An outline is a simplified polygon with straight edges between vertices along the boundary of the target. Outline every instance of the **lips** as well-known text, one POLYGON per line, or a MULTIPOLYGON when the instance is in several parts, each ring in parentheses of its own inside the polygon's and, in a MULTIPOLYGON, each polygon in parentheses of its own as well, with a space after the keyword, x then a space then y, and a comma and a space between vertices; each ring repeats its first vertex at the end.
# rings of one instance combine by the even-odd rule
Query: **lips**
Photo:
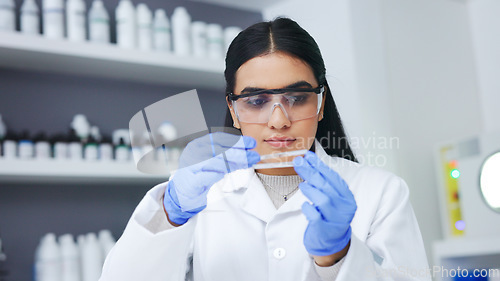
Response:
POLYGON ((274 136, 264 140, 267 143, 273 147, 278 147, 276 148, 282 147, 286 147, 292 144, 296 139, 294 138, 283 136, 274 136))

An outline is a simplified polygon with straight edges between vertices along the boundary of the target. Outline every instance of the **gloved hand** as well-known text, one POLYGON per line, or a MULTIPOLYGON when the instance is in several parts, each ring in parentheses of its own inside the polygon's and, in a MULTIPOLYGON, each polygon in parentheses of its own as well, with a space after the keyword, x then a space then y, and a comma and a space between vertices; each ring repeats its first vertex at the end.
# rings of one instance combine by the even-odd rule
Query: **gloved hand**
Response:
POLYGON ((339 175, 320 160, 315 153, 308 151, 304 157, 296 157, 294 160, 294 168, 297 173, 304 181, 298 186, 304 195, 309 198, 312 203, 306 202, 302 205, 302 211, 309 222, 305 232, 303 241, 307 251, 312 255, 321 256, 326 256, 331 255, 340 251, 349 243, 351 236, 351 228, 350 224, 354 216, 357 206, 353 196, 346 183, 339 175))
POLYGON ((188 221, 187 220, 201 211, 206 207, 207 198, 206 197, 210 187, 215 183, 223 178, 225 174, 241 169, 250 167, 260 161, 260 156, 257 152, 249 150, 256 147, 256 142, 253 138, 245 136, 238 136, 225 133, 212 133, 191 141, 186 147, 180 157, 179 169, 170 180, 167 185, 163 203, 170 221, 176 224, 181 225, 188 221))

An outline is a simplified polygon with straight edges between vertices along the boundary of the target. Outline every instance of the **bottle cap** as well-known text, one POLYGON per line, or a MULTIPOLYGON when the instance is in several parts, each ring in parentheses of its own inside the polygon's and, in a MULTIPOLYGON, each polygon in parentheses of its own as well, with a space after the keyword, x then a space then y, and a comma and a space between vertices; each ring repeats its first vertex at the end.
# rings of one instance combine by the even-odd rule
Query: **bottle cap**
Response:
POLYGON ((91 9, 102 9, 104 8, 104 4, 103 4, 102 0, 95 0, 92 2, 91 9))
POLYGON ((167 19, 167 17, 166 13, 164 9, 159 9, 155 10, 155 15, 154 13, 155 18, 158 18, 167 19))

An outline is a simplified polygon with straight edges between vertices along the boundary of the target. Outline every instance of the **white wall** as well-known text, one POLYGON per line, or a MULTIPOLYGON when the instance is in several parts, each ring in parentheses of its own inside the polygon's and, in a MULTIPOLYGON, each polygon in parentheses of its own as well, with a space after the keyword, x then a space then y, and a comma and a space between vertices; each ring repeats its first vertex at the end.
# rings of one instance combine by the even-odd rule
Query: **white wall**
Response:
POLYGON ((331 1, 319 0, 308 1, 305 6, 303 1, 292 0, 283 2, 264 10, 263 14, 265 19, 272 19, 278 16, 288 16, 295 20, 313 36, 321 49, 326 65, 328 81, 348 135, 351 137, 353 146, 360 161, 364 163, 383 167, 394 172, 397 168, 393 151, 385 148, 384 143, 388 137, 394 136, 392 129, 389 113, 390 108, 385 81, 384 60, 381 31, 381 21, 377 12, 378 6, 376 1, 346 0, 335 0, 331 1), (351 5, 362 7, 356 15, 351 13, 351 5))
POLYGON ((500 1, 496 0, 470 0, 468 3, 471 31, 475 56, 478 86, 481 100, 484 129, 487 132, 500 131, 500 29, 500 1))
POLYGON ((361 148, 362 154, 372 152, 384 155, 389 162, 386 168, 396 173, 405 179, 410 187, 411 201, 420 225, 430 263, 432 241, 442 239, 433 158, 434 143, 480 132, 482 127, 479 96, 477 92, 475 66, 468 19, 467 1, 437 0, 312 0, 305 5, 303 1, 287 1, 264 11, 264 18, 271 19, 278 15, 287 15, 297 20, 317 41, 323 53, 328 71, 335 85, 334 96, 350 136, 368 138, 374 135, 388 137, 395 136, 399 137, 399 147, 385 149, 361 148))
POLYGON ((480 106, 477 92, 471 38, 469 30, 467 5, 462 1, 438 0, 384 0, 380 2, 384 23, 389 88, 394 106, 392 110, 394 128, 401 141, 401 147, 398 153, 400 173, 412 188, 412 202, 418 218, 429 255, 432 241, 442 237, 440 225, 435 168, 433 164, 433 147, 435 143, 480 132, 481 128, 480 106))

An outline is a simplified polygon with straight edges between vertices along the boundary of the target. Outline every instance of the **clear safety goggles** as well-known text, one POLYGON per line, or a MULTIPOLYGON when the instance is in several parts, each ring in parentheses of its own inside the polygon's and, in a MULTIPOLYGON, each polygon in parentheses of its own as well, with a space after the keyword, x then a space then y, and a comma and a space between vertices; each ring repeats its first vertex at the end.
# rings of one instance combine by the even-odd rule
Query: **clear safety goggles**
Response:
POLYGON ((296 121, 310 118, 318 115, 321 107, 324 89, 323 84, 315 88, 293 88, 271 89, 265 89, 238 95, 231 93, 227 96, 231 102, 237 117, 240 122, 249 123, 268 123, 270 118, 276 107, 280 107, 284 115, 291 121, 296 121))

